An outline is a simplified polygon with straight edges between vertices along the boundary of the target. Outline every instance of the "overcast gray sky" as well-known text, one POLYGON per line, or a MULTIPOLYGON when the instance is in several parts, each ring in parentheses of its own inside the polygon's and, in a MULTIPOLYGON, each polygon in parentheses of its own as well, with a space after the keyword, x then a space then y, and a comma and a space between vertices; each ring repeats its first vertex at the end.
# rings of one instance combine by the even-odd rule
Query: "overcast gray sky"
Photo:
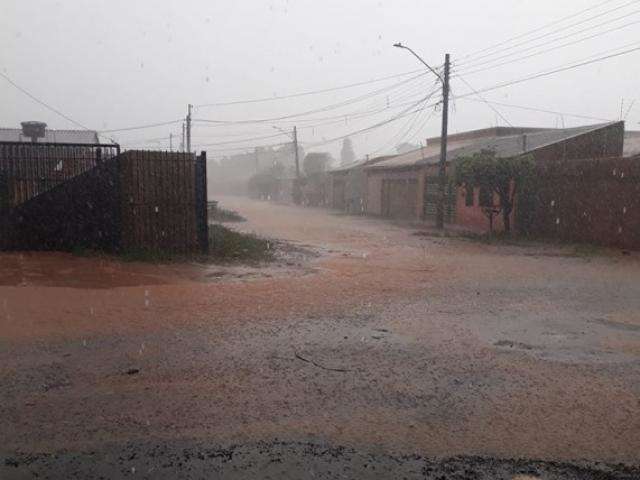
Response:
MULTIPOLYGON (((170 121, 184 117, 187 103, 204 104, 285 95, 344 85, 417 70, 423 67, 408 52, 391 47, 398 40, 410 46, 436 67, 442 64, 445 52, 451 52, 457 72, 477 90, 585 59, 639 47, 640 1, 618 0, 455 1, 407 0, 184 0, 180 1, 124 0, 2 0, 0 15, 0 70, 27 91, 89 128, 103 130, 170 121), (596 5, 601 6, 545 29, 485 52, 478 51, 596 5), (559 48, 593 35, 597 37, 559 48), (535 53, 541 54, 510 62, 535 53)), ((317 109, 365 96, 361 101, 294 118, 253 124, 220 125, 195 123, 193 145, 215 157, 249 146, 287 141, 272 126, 288 129, 297 124, 306 150, 329 150, 337 157, 341 142, 315 145, 385 121, 407 108, 436 87, 433 76, 427 75, 394 87, 410 75, 330 93, 262 103, 197 108, 193 118, 236 121, 280 117, 317 109), (243 140, 256 137, 273 137, 252 141, 243 140), (364 95, 388 87, 386 92, 364 95)), ((640 51, 594 64, 484 93, 487 100, 605 119, 619 119, 622 98, 626 109, 634 99, 638 103, 629 111, 627 128, 639 130, 640 112, 640 51)), ((597 122, 589 119, 535 112, 495 105, 506 121, 483 103, 462 98, 455 102, 450 129, 456 131, 509 123, 526 126, 571 126, 597 122)), ((387 125, 351 136, 358 156, 391 151, 398 141, 416 142, 439 133, 439 113, 429 107, 387 125)), ((2 101, 0 127, 17 127, 22 120, 44 120, 53 128, 78 128, 46 109, 0 78, 2 101)), ((147 141, 180 133, 181 124, 109 134, 126 146, 155 146, 147 141)), ((470 89, 456 77, 452 81, 453 95, 464 95, 470 89)))

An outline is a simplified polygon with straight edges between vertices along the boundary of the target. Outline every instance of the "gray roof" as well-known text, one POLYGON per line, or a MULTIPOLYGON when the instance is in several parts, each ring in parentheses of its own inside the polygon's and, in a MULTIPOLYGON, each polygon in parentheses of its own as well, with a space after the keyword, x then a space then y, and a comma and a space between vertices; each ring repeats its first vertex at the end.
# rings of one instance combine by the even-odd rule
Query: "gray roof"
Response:
MULTIPOLYGON (((94 144, 99 143, 97 131, 87 130, 63 130, 45 129, 45 137, 38 139, 39 142, 60 143, 89 144, 94 144)), ((25 142, 30 143, 31 139, 22 135, 22 129, 4 128, 0 128, 0 142, 25 142)))
POLYGON ((329 173, 337 173, 346 172, 356 168, 375 164, 395 157, 395 155, 387 155, 385 156, 376 157, 369 159, 363 159, 344 165, 329 170, 329 173))
MULTIPOLYGON (((454 160, 458 157, 469 155, 487 149, 495 151, 498 157, 510 157, 527 153, 542 147, 562 141, 595 130, 612 125, 612 123, 565 129, 552 129, 517 135, 501 136, 493 136, 488 138, 455 140, 448 142, 447 149, 448 160, 454 160)), ((404 154, 368 167, 368 169, 382 169, 409 168, 424 165, 434 164, 439 161, 440 153, 440 146, 439 142, 433 145, 404 154)))

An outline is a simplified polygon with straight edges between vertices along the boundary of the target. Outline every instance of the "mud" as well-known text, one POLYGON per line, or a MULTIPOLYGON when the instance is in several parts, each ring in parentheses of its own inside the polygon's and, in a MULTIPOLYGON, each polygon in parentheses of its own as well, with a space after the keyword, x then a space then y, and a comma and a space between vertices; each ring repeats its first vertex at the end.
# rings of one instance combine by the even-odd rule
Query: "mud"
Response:
MULTIPOLYGON (((346 469, 333 476, 325 459, 316 464, 327 478, 370 478, 372 473, 355 466, 369 451, 381 464, 415 454, 420 462, 462 456, 458 478, 475 478, 462 465, 494 465, 493 459, 506 459, 504 465, 518 465, 517 458, 536 459, 551 468, 562 463, 578 468, 586 461, 595 476, 604 463, 636 468, 640 461, 640 266, 637 255, 578 258, 562 254, 561 248, 501 246, 413 235, 414 230, 375 220, 332 215, 322 210, 296 208, 229 198, 221 203, 249 219, 235 227, 316 251, 320 255, 295 259, 292 265, 260 267, 254 276, 219 275, 227 266, 129 264, 54 254, 0 254, 0 453, 19 462, 18 473, 27 471, 22 459, 32 456, 38 472, 85 472, 108 465, 104 477, 119 476, 118 452, 132 446, 142 459, 156 444, 178 456, 181 451, 235 447, 255 460, 247 470, 280 474, 267 468, 258 453, 284 445, 287 468, 297 471, 314 462, 301 446, 310 443, 347 452, 338 467, 346 469)), ((604 478, 632 478, 637 471, 606 467, 604 478)))
POLYGON ((477 457, 460 457, 441 459, 432 459, 413 454, 398 456, 358 451, 349 448, 309 443, 273 442, 220 447, 186 441, 178 443, 130 444, 112 447, 101 451, 75 452, 62 452, 55 454, 20 454, 4 458, 0 468, 2 478, 8 480, 30 478, 93 478, 97 479, 128 478, 169 479, 182 478, 189 479, 210 478, 234 480, 245 479, 297 479, 308 478, 321 479, 364 478, 368 479, 473 480, 608 480, 612 479, 633 480, 638 478, 640 470, 619 465, 598 464, 583 462, 579 465, 527 460, 506 460, 477 457))

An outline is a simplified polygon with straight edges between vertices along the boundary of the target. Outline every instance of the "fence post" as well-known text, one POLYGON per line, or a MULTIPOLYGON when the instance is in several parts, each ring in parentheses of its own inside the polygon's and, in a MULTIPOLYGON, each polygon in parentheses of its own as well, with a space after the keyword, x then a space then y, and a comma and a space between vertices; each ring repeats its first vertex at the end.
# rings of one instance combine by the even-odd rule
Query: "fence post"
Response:
POLYGON ((198 239, 201 252, 205 254, 209 251, 208 219, 207 204, 207 180, 206 157, 206 151, 201 151, 200 156, 196 157, 196 166, 195 170, 196 180, 196 215, 197 221, 198 239))

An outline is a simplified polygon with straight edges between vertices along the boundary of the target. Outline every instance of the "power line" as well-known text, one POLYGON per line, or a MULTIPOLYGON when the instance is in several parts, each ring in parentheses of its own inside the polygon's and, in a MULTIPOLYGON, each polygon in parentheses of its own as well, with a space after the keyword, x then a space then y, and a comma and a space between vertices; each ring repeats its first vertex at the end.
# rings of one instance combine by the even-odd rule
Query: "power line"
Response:
POLYGON ((511 123, 501 112, 488 102, 485 99, 472 85, 459 74, 455 74, 453 75, 463 81, 467 87, 471 89, 478 97, 482 101, 495 113, 504 121, 510 126, 514 126, 511 123))
POLYGON ((424 117, 427 110, 426 108, 416 113, 415 117, 409 120, 406 125, 410 122, 411 124, 408 129, 401 128, 397 135, 390 141, 386 142, 379 148, 370 153, 371 156, 376 156, 381 153, 398 146, 399 145, 406 141, 409 142, 413 140, 435 113, 435 109, 433 109, 427 114, 425 119, 420 125, 413 135, 411 132, 420 118, 424 117))
MULTIPOLYGON (((526 77, 502 83, 476 91, 477 93, 481 93, 525 82, 531 80, 548 76, 592 64, 609 59, 625 55, 640 50, 640 46, 627 50, 618 53, 600 57, 587 61, 559 68, 549 71, 542 72, 526 77)), ((464 98, 473 94, 464 94, 455 98, 464 98)))
MULTIPOLYGON (((565 45, 539 52, 528 55, 493 65, 487 67, 469 71, 462 70, 467 76, 490 70, 496 68, 523 60, 564 47, 570 45, 565 43, 565 45)), ((614 48, 599 53, 602 54, 619 50, 637 44, 637 42, 633 42, 614 48)), ((595 56, 594 54, 587 59, 595 56)), ((632 22, 635 23, 640 23, 640 22, 632 22)), ((628 24, 624 26, 628 26, 628 24)))
MULTIPOLYGON (((516 44, 496 50, 496 51, 475 57, 474 61, 493 56, 499 53, 513 49, 531 42, 537 40, 541 39, 568 29, 585 23, 613 12, 627 7, 638 2, 639 0, 633 0, 629 2, 610 10, 605 11, 593 16, 552 31, 516 44)), ((468 63, 467 61, 460 64, 468 63)))
MULTIPOLYGON (((484 100, 484 104, 485 103, 512 108, 519 109, 536 112, 563 116, 595 121, 608 122, 612 121, 611 119, 596 117, 589 116, 577 114, 573 114, 551 110, 519 105, 508 103, 493 101, 484 100)), ((463 100, 478 102, 483 101, 481 100, 469 97, 462 97, 463 100)))
POLYGON ((194 119, 195 122, 211 123, 216 124, 228 124, 232 125, 236 124, 252 124, 279 121, 283 120, 331 110, 362 101, 388 91, 413 81, 426 75, 426 72, 423 73, 397 83, 351 99, 316 109, 303 112, 276 117, 247 120, 236 120, 238 121, 228 120, 194 119))
MULTIPOLYGON (((251 137, 234 140, 211 143, 205 143, 199 144, 199 147, 212 146, 240 143, 271 138, 275 138, 281 136, 282 134, 269 135, 252 137, 251 137)), ((338 123, 339 123, 343 120, 341 118, 337 121, 321 123, 314 125, 306 125, 300 128, 306 129, 338 123)), ((371 113, 367 113, 367 114, 352 118, 358 119, 363 118, 367 116, 371 116, 371 113)), ((406 105, 410 104, 415 106, 415 102, 408 102, 395 106, 406 105)), ((380 112, 388 110, 388 108, 383 108, 385 109, 376 110, 375 113, 380 113, 380 112)), ((429 96, 425 101, 435 93, 435 89, 429 96)), ((164 138, 168 140, 168 137, 164 138)), ((208 138, 206 137, 200 137, 203 138, 208 138)), ((251 147, 245 147, 248 148, 253 148, 251 147)))
MULTIPOLYGON (((231 147, 216 149, 207 149, 207 152, 248 152, 252 151, 257 148, 272 148, 285 146, 291 144, 291 142, 284 142, 280 143, 257 145, 249 146, 231 147)), ((192 147, 196 149, 203 147, 204 145, 197 144, 192 147)))
POLYGON ((214 146, 230 144, 240 143, 252 141, 259 140, 274 138, 283 136, 282 132, 277 134, 273 134, 269 135, 252 137, 243 139, 218 142, 202 144, 199 144, 200 147, 207 146, 214 146))
MULTIPOLYGON (((462 71, 474 69, 483 65, 491 64, 500 60, 506 58, 522 53, 569 38, 573 36, 621 19, 640 12, 640 10, 636 10, 630 14, 575 32, 561 37, 514 52, 480 62, 472 62, 464 67, 462 71)), ((526 59, 573 45, 599 37, 628 27, 640 23, 640 20, 631 22, 600 32, 578 39, 574 41, 559 45, 537 52, 488 67, 485 69, 490 69, 526 59)))
POLYGON ((0 71, 0 76, 2 76, 7 82, 37 103, 73 124, 80 127, 85 130, 91 130, 91 129, 76 121, 71 118, 60 111, 44 102, 16 83, 8 76, 0 71))
POLYGON ((437 102, 433 104, 424 106, 414 111, 410 111, 412 108, 422 104, 424 100, 429 97, 425 97, 419 101, 416 102, 408 108, 388 119, 367 127, 354 131, 344 135, 320 142, 309 145, 309 148, 330 144, 348 137, 357 135, 383 126, 398 120, 421 110, 437 104, 437 102))
POLYGON ((618 0, 606 0, 595 5, 566 16, 559 19, 513 37, 508 38, 508 39, 489 46, 485 48, 465 55, 461 57, 463 59, 475 56, 510 43, 515 40, 519 40, 537 32, 542 31, 548 28, 562 23, 566 20, 579 16, 583 14, 597 9, 603 6, 618 0))
MULTIPOLYGON (((571 65, 549 71, 537 73, 523 78, 505 82, 466 94, 457 96, 456 98, 466 98, 472 95, 478 95, 486 92, 540 78, 577 68, 634 52, 640 50, 640 46, 632 49, 571 65)), ((351 132, 347 134, 317 143, 309 145, 309 148, 330 144, 348 137, 353 136, 381 127, 419 111, 436 105, 439 102, 424 106, 415 111, 409 111, 414 107, 419 105, 424 101, 425 97, 401 112, 388 119, 367 127, 351 132)))
POLYGON ((120 128, 116 129, 102 130, 97 133, 110 133, 128 131, 145 129, 163 126, 171 125, 183 122, 183 119, 178 119, 172 121, 150 124, 120 128))
POLYGON ((367 81, 363 81, 336 87, 304 92, 282 96, 272 97, 266 97, 248 100, 242 100, 195 105, 195 108, 199 108, 248 104, 275 101, 287 99, 332 92, 364 85, 375 83, 382 81, 401 77, 413 74, 418 72, 422 72, 422 69, 402 73, 374 79, 367 81))

